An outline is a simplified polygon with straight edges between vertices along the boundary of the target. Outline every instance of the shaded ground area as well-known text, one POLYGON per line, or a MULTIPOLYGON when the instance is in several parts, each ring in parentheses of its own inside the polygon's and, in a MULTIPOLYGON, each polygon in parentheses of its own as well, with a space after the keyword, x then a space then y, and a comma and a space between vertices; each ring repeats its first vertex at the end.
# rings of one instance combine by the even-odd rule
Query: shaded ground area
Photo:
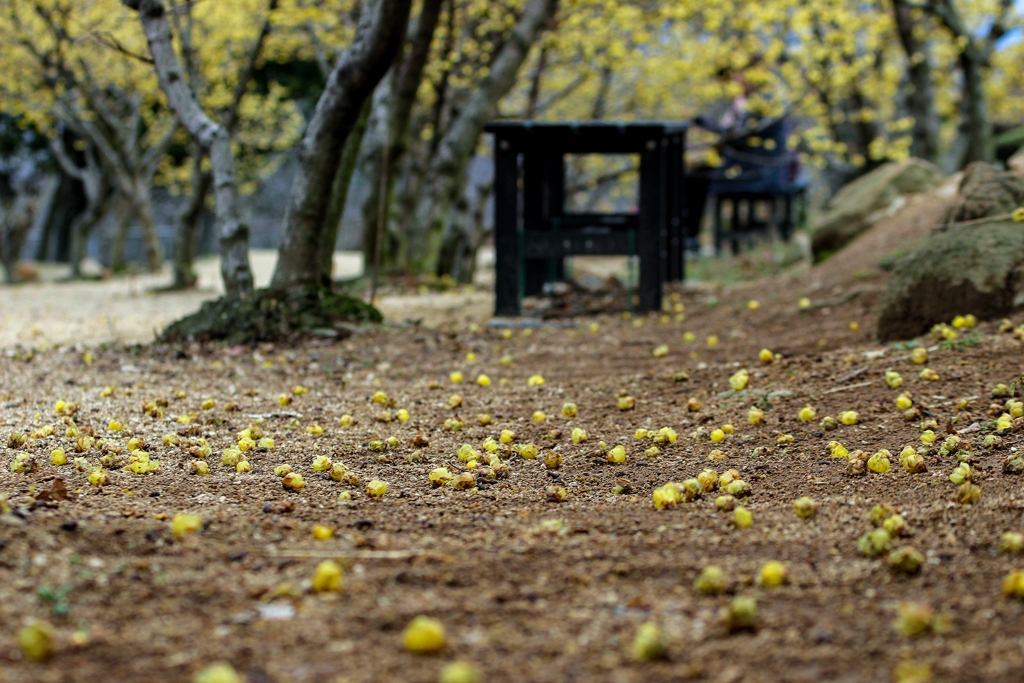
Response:
POLYGON ((991 391, 1020 379, 1024 342, 993 320, 948 338, 884 347, 874 342, 874 324, 887 256, 927 234, 943 202, 910 197, 901 222, 884 219, 831 261, 725 287, 692 284, 669 291, 666 313, 626 319, 619 314, 562 320, 525 329, 488 328, 489 295, 476 292, 409 294, 391 322, 341 341, 312 341, 293 347, 56 348, 9 351, 0 361, 0 488, 12 510, 0 516, 0 681, 186 681, 213 661, 228 661, 251 682, 435 681, 446 662, 470 660, 488 681, 706 681, 718 683, 893 680, 896 669, 931 672, 910 681, 1019 681, 1024 665, 1024 602, 1003 596, 1003 580, 1024 558, 998 549, 1004 532, 1024 532, 1023 479, 1004 472, 1004 461, 1024 447, 1021 419, 987 448, 1008 399, 991 391), (738 530, 715 505, 716 490, 663 511, 652 506, 654 488, 695 477, 710 467, 720 478, 730 469, 748 484, 752 527, 738 530), (907 576, 858 551, 858 539, 874 528, 868 513, 887 504, 906 521, 906 533, 889 542, 921 552, 921 573, 907 576), (420 613, 438 618, 447 630, 447 646, 437 657, 416 656, 402 649, 402 629, 420 613), (26 661, 17 645, 17 631, 33 616, 53 624, 55 653, 49 662, 26 661), (669 642, 666 660, 641 664, 631 660, 631 643, 641 623, 659 622, 669 642), (833 439, 853 451, 893 453, 888 473, 851 475, 847 460, 829 457, 833 439), (959 459, 938 446, 954 432, 981 498, 972 504, 954 502, 960 488, 949 479, 959 459), (275 443, 247 451, 250 473, 222 463, 222 453, 255 423, 275 443), (757 599, 756 629, 729 634, 718 615, 737 595, 757 599), (901 603, 910 602, 948 625, 913 638, 894 629, 901 603), (501 461, 471 469, 455 454, 464 443, 480 452, 505 429, 516 435, 495 452, 501 461), (72 418, 79 432, 108 440, 107 485, 97 489, 87 479, 105 452, 66 433, 72 418), (328 558, 345 568, 341 592, 311 591, 316 566, 328 558), (129 438, 140 438, 160 470, 143 475, 127 471, 129 438), (476 489, 433 488, 427 475, 442 465, 455 475, 476 472, 476 489), (724 570, 724 590, 713 596, 695 590, 695 578, 711 564, 724 570), (758 585, 759 568, 770 559, 785 563, 789 581, 776 588, 758 585), (679 435, 655 454, 635 433, 664 427, 679 435), (921 447, 926 471, 908 474, 895 457, 906 446, 921 447), (202 530, 176 539, 170 522, 180 512, 200 515, 202 530), (336 480, 312 467, 316 456, 343 463, 357 479, 336 480), (286 462, 303 477, 305 489, 288 492, 273 469, 286 462), (825 432, 819 420, 856 410, 858 422, 825 432), (792 501, 806 495, 818 503, 815 517, 797 518, 792 501), (9 469, 19 452, 32 454, 36 470, 22 474, 9 469), (613 465, 597 442, 624 446, 626 461, 613 465), (204 459, 202 438, 210 445, 209 476, 193 475, 193 463, 204 459), (749 369, 749 387, 733 392, 728 380, 741 368, 749 369), (894 403, 905 392, 919 414, 908 419, 894 403), (938 442, 924 448, 921 421, 930 419, 938 442), (388 483, 382 500, 367 495, 371 479, 388 483), (58 399, 78 404, 72 417, 54 414, 58 399), (440 327, 400 322, 432 317, 441 305, 440 327), (70 463, 54 467, 48 454, 60 446, 70 463), (529 460, 515 450, 524 443, 538 446, 539 456, 529 460), (708 437, 726 424, 735 429, 718 444, 708 437), (901 373, 903 387, 889 388, 885 371, 901 373), (332 539, 315 540, 316 524, 335 530, 332 539), (748 423, 752 405, 765 411, 763 424, 748 423), (926 364, 912 362, 915 346, 927 348, 926 364), (768 364, 758 359, 764 347, 782 355, 768 364), (15 431, 38 437, 7 446, 15 431), (57 477, 67 485, 67 499, 53 493, 57 477), (567 401, 579 407, 574 418, 560 413, 567 401), (809 404, 817 413, 809 422, 797 416, 809 404), (586 430, 588 441, 572 443, 575 428, 586 430), (552 501, 552 487, 564 488, 564 502, 552 501), (384 391, 392 407, 373 401, 384 391), (920 379, 924 367, 939 379, 920 379))

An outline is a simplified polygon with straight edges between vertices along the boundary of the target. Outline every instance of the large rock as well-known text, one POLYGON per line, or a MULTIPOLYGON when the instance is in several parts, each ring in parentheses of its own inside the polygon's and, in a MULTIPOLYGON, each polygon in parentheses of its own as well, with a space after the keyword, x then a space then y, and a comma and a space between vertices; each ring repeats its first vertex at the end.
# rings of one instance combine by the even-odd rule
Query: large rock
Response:
POLYGON ((1018 207, 1024 205, 1024 180, 1012 173, 997 170, 990 164, 983 162, 974 162, 966 168, 958 190, 959 197, 957 203, 951 208, 948 219, 951 223, 1008 214, 1018 207))
POLYGON ((950 211, 950 218, 956 221, 979 221, 965 224, 953 222, 944 231, 933 234, 925 245, 896 262, 884 300, 878 326, 879 338, 884 341, 911 338, 925 332, 936 323, 951 321, 956 315, 973 314, 981 319, 1003 316, 1015 306, 1024 290, 1024 225, 1002 217, 1024 202, 1024 182, 1009 173, 997 171, 986 164, 972 164, 966 171, 960 186, 958 201, 950 211))
POLYGON ((906 195, 921 193, 930 190, 941 182, 942 174, 936 166, 924 160, 913 158, 904 161, 888 163, 846 185, 828 202, 825 213, 814 222, 811 234, 811 248, 816 260, 820 260, 844 246, 876 222, 901 206, 906 195))

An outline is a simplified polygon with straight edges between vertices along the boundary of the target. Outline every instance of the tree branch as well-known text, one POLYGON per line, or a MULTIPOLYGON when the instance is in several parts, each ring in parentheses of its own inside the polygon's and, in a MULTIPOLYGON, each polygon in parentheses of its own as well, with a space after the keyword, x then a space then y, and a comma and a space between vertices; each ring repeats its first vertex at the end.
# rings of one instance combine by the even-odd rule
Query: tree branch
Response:
POLYGON ((315 27, 311 21, 307 21, 305 26, 306 31, 315 50, 316 61, 322 77, 325 81, 328 79, 333 68, 327 55, 326 50, 316 34, 315 27))
POLYGON ((138 54, 126 48, 112 35, 105 35, 98 32, 92 32, 79 38, 74 41, 75 44, 87 41, 93 42, 113 50, 128 57, 147 64, 153 64, 153 60, 143 55, 138 54))
POLYGON ((161 158, 165 155, 180 127, 180 123, 175 116, 169 128, 160 139, 153 144, 148 148, 141 161, 141 165, 143 169, 144 177, 151 179, 158 169, 161 158))
POLYGON ((259 59, 267 37, 272 32, 271 15, 278 7, 280 0, 269 0, 266 18, 256 39, 250 50, 246 64, 241 73, 233 93, 232 101, 230 106, 222 120, 223 125, 227 128, 229 132, 233 132, 237 124, 239 108, 251 80, 255 73, 257 63, 259 59))
POLYGON ((84 181, 85 174, 84 170, 72 161, 65 148, 63 142, 63 136, 58 132, 49 142, 50 148, 64 173, 79 181, 84 181))

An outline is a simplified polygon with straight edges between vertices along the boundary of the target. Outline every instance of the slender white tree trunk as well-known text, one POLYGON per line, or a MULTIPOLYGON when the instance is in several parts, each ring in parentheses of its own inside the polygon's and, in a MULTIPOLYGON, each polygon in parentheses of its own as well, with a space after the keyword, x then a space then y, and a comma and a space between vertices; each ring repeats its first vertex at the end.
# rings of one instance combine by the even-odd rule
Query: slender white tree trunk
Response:
POLYGON ((224 126, 217 124, 203 112, 186 82, 183 71, 173 47, 171 31, 162 0, 123 0, 124 4, 138 11, 161 87, 178 119, 200 145, 209 150, 216 202, 216 215, 220 240, 221 271, 226 293, 231 296, 252 291, 253 279, 248 257, 248 226, 243 223, 240 216, 236 162, 232 152, 230 134, 224 126))

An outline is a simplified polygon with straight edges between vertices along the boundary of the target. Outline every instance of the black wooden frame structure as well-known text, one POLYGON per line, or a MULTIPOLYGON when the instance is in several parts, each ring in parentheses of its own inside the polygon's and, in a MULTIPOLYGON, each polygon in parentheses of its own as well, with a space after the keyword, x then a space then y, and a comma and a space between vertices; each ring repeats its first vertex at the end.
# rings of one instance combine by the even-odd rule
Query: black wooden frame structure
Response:
POLYGON ((660 310, 663 283, 685 279, 685 241, 687 230, 687 208, 684 196, 686 123, 549 123, 492 121, 485 130, 494 136, 495 189, 494 226, 496 261, 495 316, 520 316, 523 296, 541 293, 545 282, 564 278, 564 257, 580 255, 613 255, 640 256, 637 311, 660 310), (638 211, 634 213, 573 214, 565 211, 565 154, 638 154, 640 158, 638 211))

